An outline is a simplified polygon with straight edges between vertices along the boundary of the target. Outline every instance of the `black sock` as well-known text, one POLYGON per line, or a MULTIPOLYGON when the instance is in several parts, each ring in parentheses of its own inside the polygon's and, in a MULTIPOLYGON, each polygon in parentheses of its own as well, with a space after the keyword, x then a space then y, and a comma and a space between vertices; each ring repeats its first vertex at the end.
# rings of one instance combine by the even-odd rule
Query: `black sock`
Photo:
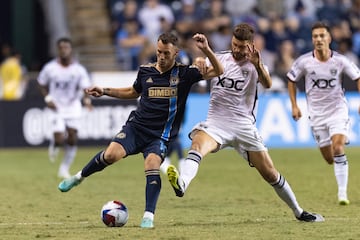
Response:
POLYGON ((104 151, 101 151, 93 157, 87 165, 83 168, 82 173, 81 172, 82 177, 87 177, 91 175, 96 172, 101 171, 111 163, 106 162, 106 161, 104 158, 104 151))
POLYGON ((160 171, 158 170, 147 170, 145 171, 146 181, 146 204, 145 211, 148 211, 154 213, 160 192, 161 188, 161 184, 160 171))

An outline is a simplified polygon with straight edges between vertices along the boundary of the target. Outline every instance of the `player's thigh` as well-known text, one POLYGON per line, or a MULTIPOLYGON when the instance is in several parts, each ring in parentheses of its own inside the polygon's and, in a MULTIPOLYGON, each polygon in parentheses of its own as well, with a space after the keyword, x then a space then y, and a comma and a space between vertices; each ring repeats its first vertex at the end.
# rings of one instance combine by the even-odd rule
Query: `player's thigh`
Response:
POLYGON ((105 151, 104 158, 105 158, 107 162, 113 163, 121 159, 126 156, 126 153, 124 148, 120 143, 112 141, 108 146, 105 151))
POLYGON ((200 130, 196 130, 196 132, 194 132, 192 139, 191 149, 196 151, 200 153, 203 157, 204 156, 210 152, 215 151, 217 148, 218 150, 219 144, 215 141, 216 140, 204 131, 200 130))
POLYGON ((125 154, 125 156, 130 155, 136 154, 140 152, 142 152, 141 151, 145 145, 145 135, 140 132, 130 124, 125 124, 122 128, 113 138, 110 142, 115 142, 122 146, 124 150, 125 154))

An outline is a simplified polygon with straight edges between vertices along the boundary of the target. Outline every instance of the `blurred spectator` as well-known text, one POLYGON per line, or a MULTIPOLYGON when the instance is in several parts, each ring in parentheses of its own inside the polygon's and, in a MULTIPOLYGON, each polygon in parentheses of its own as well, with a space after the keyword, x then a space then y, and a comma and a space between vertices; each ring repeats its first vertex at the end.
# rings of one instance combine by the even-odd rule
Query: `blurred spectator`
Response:
POLYGON ((360 29, 360 0, 352 0, 351 3, 352 3, 350 7, 347 11, 345 15, 346 16, 346 20, 349 22, 350 28, 352 32, 355 32, 360 29))
POLYGON ((278 49, 277 48, 280 44, 283 41, 290 38, 289 32, 288 32, 286 27, 285 22, 282 18, 278 17, 276 17, 271 20, 270 25, 270 29, 266 34, 265 32, 266 48, 271 51, 275 53, 278 49))
MULTIPOLYGON (((352 39, 350 38, 344 38, 340 39, 337 45, 338 48, 335 50, 337 51, 345 56, 357 66, 359 66, 359 59, 357 55, 353 52, 351 51, 352 47, 352 39)), ((344 87, 347 90, 352 89, 356 90, 357 88, 357 83, 356 83, 350 79, 347 75, 344 75, 344 81, 343 79, 344 87)))
POLYGON ((21 99, 26 88, 27 82, 26 73, 26 69, 21 63, 21 54, 13 50, 9 56, 1 63, 0 68, 0 77, 2 88, 1 86, 2 92, 2 96, 1 96, 3 100, 17 100, 21 99))
POLYGON ((318 20, 326 22, 329 26, 332 26, 336 24, 341 21, 344 16, 344 14, 346 10, 339 0, 323 0, 323 5, 318 8, 316 14, 318 20))
POLYGON ((311 35, 307 33, 311 32, 312 25, 315 20, 315 13, 313 10, 313 6, 309 5, 309 0, 301 0, 297 0, 292 11, 288 14, 288 18, 296 18, 298 22, 298 26, 297 29, 290 30, 293 32, 296 32, 295 37, 293 40, 296 48, 299 53, 302 54, 311 50, 313 48, 311 35))
POLYGON ((229 25, 220 25, 216 31, 209 34, 209 42, 211 45, 213 50, 216 51, 221 51, 230 49, 230 47, 232 36, 232 27, 229 23, 229 25))
POLYGON ((200 20, 199 11, 196 10, 195 0, 182 0, 181 2, 181 6, 180 11, 175 12, 175 28, 178 33, 182 35, 189 34, 193 35, 192 34, 199 31, 199 26, 195 23, 200 20))
POLYGON ((287 16, 293 15, 297 15, 299 14, 307 18, 315 20, 316 16, 316 11, 321 5, 322 7, 322 0, 287 0, 284 2, 287 16))
POLYGON ((285 82, 287 81, 286 75, 294 61, 297 56, 297 54, 295 50, 294 43, 290 40, 285 40, 280 43, 280 44, 279 48, 277 52, 277 56, 275 62, 275 66, 274 64, 275 69, 274 74, 276 75, 285 82))
POLYGON ((193 41, 192 36, 194 35, 191 33, 187 33, 189 34, 178 34, 179 42, 179 48, 180 48, 178 56, 176 60, 177 61, 187 65, 191 65, 193 61, 193 56, 191 55, 191 51, 188 44, 190 42, 188 41, 193 41))
POLYGON ((227 14, 225 10, 224 3, 222 0, 210 0, 210 3, 209 10, 205 12, 205 14, 203 17, 201 22, 202 30, 205 34, 209 34, 218 30, 220 26, 231 26, 232 22, 232 21, 231 17, 227 14))
POLYGON ((121 70, 137 70, 139 63, 139 56, 143 48, 146 44, 148 40, 144 32, 140 28, 138 21, 135 19, 126 19, 124 23, 123 22, 123 27, 119 29, 116 35, 117 58, 119 62, 121 70))
POLYGON ((268 68, 270 75, 272 75, 274 71, 274 66, 276 53, 271 52, 265 48, 265 40, 263 36, 259 34, 256 34, 254 37, 254 44, 255 48, 259 50, 261 57, 261 58, 263 62, 268 68))
POLYGON ((351 4, 347 11, 345 15, 350 27, 350 29, 352 33, 352 52, 357 55, 358 59, 360 56, 360 0, 351 0, 351 4))
MULTIPOLYGON (((355 61, 359 59, 360 53, 360 0, 256 0, 242 1, 240 5, 238 0, 149 0, 142 1, 138 0, 109 0, 115 3, 112 12, 113 16, 117 12, 120 26, 129 18, 138 19, 138 31, 141 36, 150 40, 139 44, 143 41, 133 40, 129 41, 130 45, 137 48, 130 57, 129 51, 117 51, 121 59, 130 59, 121 62, 128 63, 130 67, 121 67, 125 70, 129 69, 133 70, 135 66, 153 61, 155 50, 153 41, 160 32, 175 30, 183 40, 184 44, 183 48, 188 50, 179 52, 179 61, 186 63, 191 62, 195 57, 203 55, 193 46, 190 36, 195 32, 202 32, 206 34, 212 47, 216 51, 228 50, 231 37, 231 27, 240 22, 245 22, 254 26, 259 34, 254 41, 261 53, 264 64, 268 66, 270 72, 275 78, 279 73, 279 79, 283 78, 284 73, 288 67, 287 61, 291 62, 294 55, 302 54, 312 49, 312 42, 310 33, 313 22, 320 20, 330 22, 331 33, 333 38, 332 45, 333 49, 345 48, 344 38, 352 40, 352 48, 348 52, 355 61), (138 65, 135 63, 137 54, 138 65), (144 27, 142 32, 140 26, 144 27)), ((124 34, 125 28, 120 30, 124 34)))
POLYGON ((343 38, 339 40, 338 45, 337 51, 345 56, 351 60, 355 65, 359 66, 359 61, 358 57, 355 53, 351 51, 352 47, 352 39, 349 37, 345 38, 343 38))
POLYGON ((352 50, 359 58, 360 56, 360 28, 354 33, 353 33, 352 37, 352 41, 353 45, 352 50))
POLYGON ((66 14, 65 5, 65 0, 39 0, 40 5, 41 4, 46 23, 46 30, 48 34, 49 40, 49 52, 51 56, 56 56, 57 48, 55 43, 57 39, 63 36, 70 36, 70 32, 68 28, 68 19, 66 14))
POLYGON ((240 5, 238 0, 225 0, 225 4, 224 2, 226 12, 230 14, 232 19, 232 23, 237 24, 243 22, 248 23, 252 25, 255 25, 257 21, 258 16, 256 12, 254 11, 257 5, 257 0, 250 0, 242 1, 240 5))
POLYGON ((332 40, 331 45, 331 49, 338 49, 338 44, 343 38, 347 38, 351 37, 351 33, 350 28, 348 22, 347 22, 343 20, 343 21, 337 23, 331 27, 331 34, 332 40))
POLYGON ((112 4, 111 8, 110 6, 111 12, 111 25, 113 33, 116 37, 117 32, 121 29, 124 28, 124 24, 127 20, 132 19, 137 19, 138 17, 138 2, 135 0, 118 0, 112 4))
POLYGON ((174 15, 171 8, 168 5, 162 4, 157 0, 145 0, 144 4, 139 10, 139 20, 144 29, 146 35, 152 44, 154 45, 156 44, 158 35, 162 33, 164 29, 162 27, 174 24, 174 15))
POLYGON ((265 17, 271 19, 275 19, 284 17, 285 12, 286 14, 285 7, 285 0, 258 0, 257 3, 257 7, 260 14, 265 17))

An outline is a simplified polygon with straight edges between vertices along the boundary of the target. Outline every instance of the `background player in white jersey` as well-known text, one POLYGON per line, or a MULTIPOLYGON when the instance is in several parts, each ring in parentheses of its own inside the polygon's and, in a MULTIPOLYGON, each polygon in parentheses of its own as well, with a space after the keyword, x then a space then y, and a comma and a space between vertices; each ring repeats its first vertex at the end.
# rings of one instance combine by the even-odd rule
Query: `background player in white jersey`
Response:
MULTIPOLYGON (((191 148, 179 174, 177 170, 174 166, 169 166, 167 173, 170 182, 177 196, 182 197, 190 183, 197 173, 200 162, 205 155, 226 147, 232 147, 248 161, 249 165, 256 168, 261 175, 274 189, 278 195, 292 210, 296 218, 301 221, 312 222, 325 220, 322 216, 318 214, 309 213, 300 207, 290 186, 283 176, 276 170, 260 135, 255 125, 255 112, 257 97, 257 85, 259 81, 264 88, 271 88, 272 81, 268 72, 261 62, 259 51, 254 47, 253 40, 255 32, 253 28, 247 24, 240 24, 234 27, 231 43, 231 50, 217 54, 217 57, 224 67, 224 73, 217 78, 212 80, 210 105, 206 121, 202 122, 195 126, 190 135, 192 139, 191 148)), ((199 60, 197 64, 202 64, 199 60)))
POLYGON ((348 205, 349 201, 347 195, 348 171, 348 163, 345 151, 344 146, 348 140, 349 120, 347 102, 344 96, 344 92, 342 87, 343 75, 348 75, 352 80, 357 81, 359 91, 360 89, 360 72, 359 68, 344 56, 330 49, 331 37, 329 27, 323 23, 317 21, 312 28, 312 41, 314 46, 314 50, 301 56, 295 61, 287 75, 288 79, 288 90, 292 107, 292 116, 297 121, 302 115, 296 100, 296 83, 301 80, 305 79, 305 89, 310 123, 313 134, 322 155, 328 164, 334 164, 334 171, 338 186, 338 200, 340 205, 348 205))
POLYGON ((81 99, 83 98, 84 105, 90 109, 91 107, 91 101, 89 97, 83 94, 83 90, 90 86, 90 80, 86 70, 83 66, 73 59, 72 54, 72 43, 70 39, 66 38, 62 38, 57 41, 58 57, 47 63, 41 71, 38 78, 38 82, 40 86, 41 93, 43 94, 47 107, 53 110, 53 118, 51 124, 53 135, 53 139, 50 140, 49 153, 50 161, 54 161, 60 146, 64 146, 64 155, 58 171, 58 176, 62 178, 67 178, 71 176, 69 172, 70 167, 74 160, 77 150, 77 132, 79 127, 82 108, 81 99))

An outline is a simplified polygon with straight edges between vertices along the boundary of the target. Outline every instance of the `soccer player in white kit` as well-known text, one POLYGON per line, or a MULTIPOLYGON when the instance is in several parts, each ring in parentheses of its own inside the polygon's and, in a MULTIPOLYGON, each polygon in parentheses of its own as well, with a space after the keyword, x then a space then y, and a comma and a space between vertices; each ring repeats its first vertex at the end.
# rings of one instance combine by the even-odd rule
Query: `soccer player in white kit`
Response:
MULTIPOLYGON (((298 220, 308 222, 314 222, 325 221, 321 215, 305 211, 300 207, 290 186, 284 177, 276 170, 272 161, 255 125, 255 112, 257 100, 257 85, 259 81, 264 88, 271 88, 272 81, 266 67, 262 64, 259 51, 254 47, 253 40, 255 32, 253 28, 247 24, 240 24, 234 27, 231 43, 231 51, 222 52, 217 54, 217 57, 224 67, 224 73, 220 76, 212 80, 210 104, 206 121, 196 125, 190 134, 192 140, 192 144, 185 161, 182 166, 182 170, 179 175, 178 170, 173 165, 169 166, 167 172, 169 180, 177 196, 182 197, 189 186, 190 182, 194 179, 198 171, 199 165, 203 157, 210 152, 214 152, 226 147, 233 147, 243 158, 247 160, 250 166, 255 167, 264 179, 272 186, 278 195, 291 209, 298 220)), ((199 58, 197 64, 201 65, 199 58)))
POLYGON ((342 86, 343 76, 345 74, 349 76, 352 80, 357 81, 358 88, 360 92, 360 71, 358 67, 344 56, 330 49, 331 37, 329 27, 321 22, 316 22, 312 28, 312 41, 314 46, 314 50, 299 57, 293 64, 287 75, 288 79, 288 90, 292 107, 292 115, 294 120, 298 120, 302 115, 296 100, 296 83, 301 80, 305 80, 305 91, 307 98, 307 105, 310 123, 313 134, 322 155, 328 164, 334 164, 334 171, 338 187, 338 200, 340 205, 347 205, 350 203, 347 195, 348 171, 348 163, 344 147, 348 141, 349 123, 349 119, 347 103, 342 86))
POLYGON ((50 140, 49 153, 50 161, 54 161, 60 146, 64 146, 64 155, 58 171, 58 176, 62 178, 67 178, 71 176, 69 172, 70 167, 74 160, 77 150, 77 133, 79 128, 82 111, 82 97, 85 106, 91 109, 91 101, 89 97, 84 95, 82 91, 90 86, 90 79, 85 68, 79 63, 72 58, 72 43, 70 39, 66 38, 62 38, 57 41, 58 57, 52 60, 45 65, 39 74, 38 81, 42 93, 47 107, 51 109, 53 114, 51 124, 51 130, 54 138, 50 140))

